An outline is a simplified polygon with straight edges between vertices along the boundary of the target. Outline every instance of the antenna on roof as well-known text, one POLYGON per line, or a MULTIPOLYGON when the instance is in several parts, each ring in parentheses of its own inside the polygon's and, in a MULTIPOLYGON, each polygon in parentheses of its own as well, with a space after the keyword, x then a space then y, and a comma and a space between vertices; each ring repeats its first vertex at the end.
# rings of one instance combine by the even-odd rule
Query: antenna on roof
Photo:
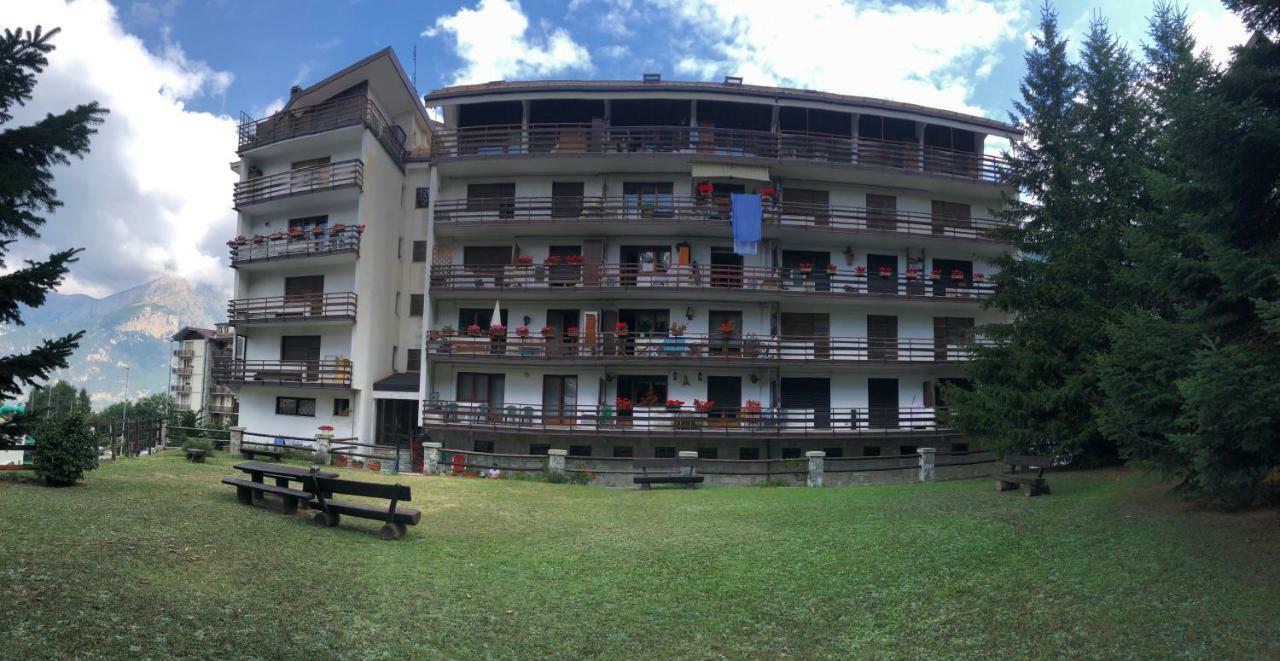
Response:
POLYGON ((643 73, 643 82, 649 83, 660 82, 661 80, 661 73, 643 73))
POLYGON ((417 48, 416 43, 413 45, 412 52, 413 65, 412 72, 412 84, 416 95, 417 90, 416 85, 417 61, 417 48))

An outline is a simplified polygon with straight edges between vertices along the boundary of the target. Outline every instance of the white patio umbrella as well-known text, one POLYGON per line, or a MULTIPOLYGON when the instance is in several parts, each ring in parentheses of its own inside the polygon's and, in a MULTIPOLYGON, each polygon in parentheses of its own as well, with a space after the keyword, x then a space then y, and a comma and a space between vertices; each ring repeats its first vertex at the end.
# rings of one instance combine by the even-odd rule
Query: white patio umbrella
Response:
POLYGON ((499 300, 495 300, 495 305, 493 313, 491 320, 491 327, 499 325, 502 323, 500 304, 499 300))

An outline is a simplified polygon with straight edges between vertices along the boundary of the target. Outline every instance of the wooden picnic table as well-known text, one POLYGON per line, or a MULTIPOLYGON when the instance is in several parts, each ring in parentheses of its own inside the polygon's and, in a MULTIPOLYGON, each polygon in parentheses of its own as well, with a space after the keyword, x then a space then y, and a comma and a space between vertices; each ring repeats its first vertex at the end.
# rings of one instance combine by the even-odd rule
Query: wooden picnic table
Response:
MULTIPOLYGON (((306 468, 279 464, 255 461, 247 461, 236 464, 233 468, 249 473, 252 481, 256 483, 262 483, 266 477, 274 477, 276 486, 288 488, 290 481, 303 482, 311 476, 310 469, 306 468)), ((337 478, 338 474, 334 472, 319 471, 316 476, 329 479, 337 478)))

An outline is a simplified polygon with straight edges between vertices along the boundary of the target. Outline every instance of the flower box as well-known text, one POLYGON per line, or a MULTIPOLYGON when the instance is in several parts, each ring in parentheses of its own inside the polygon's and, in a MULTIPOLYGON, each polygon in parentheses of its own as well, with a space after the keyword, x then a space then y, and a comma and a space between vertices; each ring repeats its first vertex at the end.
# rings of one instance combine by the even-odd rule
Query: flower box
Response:
POLYGON ((526 255, 521 255, 516 258, 516 264, 521 267, 529 267, 533 266, 534 261, 532 256, 526 255))
POLYGON ((515 333, 518 337, 523 338, 527 338, 529 335, 529 329, 527 325, 522 325, 515 328, 515 333))
POLYGON ((855 268, 855 274, 858 276, 865 276, 867 269, 865 265, 857 265, 855 268))
POLYGON ((879 267, 878 272, 880 277, 885 279, 890 278, 893 274, 893 268, 885 266, 887 267, 879 267))

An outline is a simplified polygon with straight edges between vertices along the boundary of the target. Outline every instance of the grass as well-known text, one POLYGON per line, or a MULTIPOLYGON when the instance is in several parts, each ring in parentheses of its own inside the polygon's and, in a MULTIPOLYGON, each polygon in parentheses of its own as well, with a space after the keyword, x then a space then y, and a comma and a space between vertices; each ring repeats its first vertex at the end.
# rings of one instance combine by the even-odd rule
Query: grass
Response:
POLYGON ((174 452, 107 464, 74 489, 48 489, 9 474, 0 477, 0 656, 18 658, 105 656, 370 657, 577 657, 1121 656, 1280 657, 1280 531, 1274 511, 1231 514, 1200 511, 1179 500, 1153 479, 1122 470, 1052 475, 1053 495, 1032 499, 994 491, 989 480, 893 486, 816 489, 713 488, 643 492, 521 482, 404 476, 425 516, 403 541, 381 542, 374 522, 345 520, 340 529, 317 529, 305 519, 236 504, 233 490, 218 483, 236 460, 221 452, 205 465, 190 464, 174 452))

